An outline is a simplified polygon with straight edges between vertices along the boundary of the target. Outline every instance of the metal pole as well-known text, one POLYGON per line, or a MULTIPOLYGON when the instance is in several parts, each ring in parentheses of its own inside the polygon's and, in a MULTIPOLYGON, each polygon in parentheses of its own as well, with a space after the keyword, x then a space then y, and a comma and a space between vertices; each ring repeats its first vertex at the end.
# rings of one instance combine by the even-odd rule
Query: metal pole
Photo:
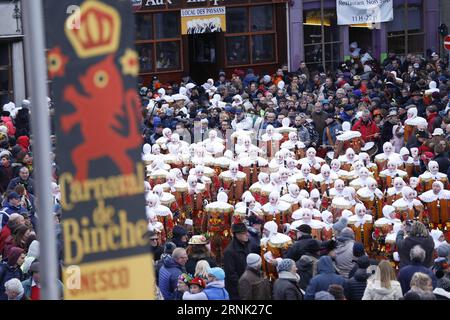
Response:
POLYGON ((47 74, 45 52, 45 39, 44 34, 42 0, 23 0, 23 19, 25 39, 26 69, 26 76, 29 80, 32 105, 31 112, 31 126, 33 135, 34 167, 36 188, 38 201, 37 205, 39 236, 41 252, 40 257, 40 270, 41 300, 58 300, 57 283, 57 265, 55 231, 51 193, 50 126, 47 98, 47 74))
POLYGON ((321 34, 322 44, 321 42, 322 50, 322 60, 323 72, 326 73, 326 65, 325 63, 326 57, 325 48, 326 50, 325 42, 325 38, 324 13, 324 2, 325 1, 321 0, 321 34))

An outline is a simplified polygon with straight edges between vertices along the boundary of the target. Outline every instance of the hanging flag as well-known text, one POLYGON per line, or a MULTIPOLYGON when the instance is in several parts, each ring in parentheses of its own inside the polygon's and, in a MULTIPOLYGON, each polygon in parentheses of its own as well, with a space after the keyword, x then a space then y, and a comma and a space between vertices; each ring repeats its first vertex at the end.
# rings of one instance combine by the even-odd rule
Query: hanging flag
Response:
POLYGON ((134 18, 130 1, 96 0, 61 0, 46 2, 48 66, 56 112, 57 160, 60 168, 59 183, 61 188, 62 224, 64 239, 64 271, 65 299, 152 299, 154 295, 153 263, 146 237, 147 227, 144 194, 144 169, 140 159, 142 139, 139 132, 141 105, 136 90, 136 80, 139 70, 138 56, 134 48, 134 18))

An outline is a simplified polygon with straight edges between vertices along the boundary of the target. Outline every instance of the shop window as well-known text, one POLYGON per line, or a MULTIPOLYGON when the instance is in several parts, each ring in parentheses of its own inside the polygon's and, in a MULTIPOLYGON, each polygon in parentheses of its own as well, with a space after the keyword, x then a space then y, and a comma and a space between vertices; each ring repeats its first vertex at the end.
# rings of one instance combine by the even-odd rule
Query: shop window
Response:
POLYGON ((136 45, 136 49, 139 55, 140 71, 144 73, 147 72, 151 72, 153 69, 153 44, 145 44, 141 45, 136 45))
POLYGON ((9 43, 0 43, 0 105, 3 105, 9 102, 13 99, 13 87, 12 70, 11 47, 9 43))
POLYGON ((156 66, 157 70, 175 70, 180 69, 180 54, 179 56, 180 48, 180 43, 177 41, 173 41, 169 42, 160 42, 156 44, 156 48, 157 56, 156 66))
POLYGON ((239 8, 227 8, 226 12, 227 26, 227 32, 230 33, 240 33, 247 32, 248 30, 248 15, 247 8, 241 7, 237 7, 239 8))
POLYGON ((227 37, 226 39, 228 64, 232 65, 249 64, 248 51, 248 36, 236 36, 234 37, 227 37))
POLYGON ((155 28, 156 32, 156 39, 175 38, 179 37, 180 33, 180 18, 179 20, 180 13, 176 11, 172 12, 156 13, 155 16, 155 24, 158 28, 155 28))
POLYGON ((253 50, 253 61, 257 63, 260 62, 274 61, 274 34, 266 34, 264 35, 256 35, 252 36, 253 50))
POLYGON ((135 14, 136 22, 136 50, 139 56, 140 70, 141 74, 153 73, 159 71, 173 71, 181 69, 181 42, 180 21, 179 12, 166 12, 164 13, 155 13, 135 14))
POLYGON ((136 16, 136 40, 148 40, 153 39, 153 30, 152 15, 148 15, 140 14, 136 16))
POLYGON ((311 70, 334 70, 342 59, 341 54, 342 42, 340 38, 339 25, 337 25, 337 18, 335 10, 323 10, 323 16, 321 10, 310 10, 303 13, 304 46, 305 54, 305 62, 310 69, 311 70))
POLYGON ((422 6, 415 4, 408 4, 408 1, 402 1, 404 2, 394 8, 394 15, 395 19, 387 24, 388 40, 388 50, 394 52, 400 56, 404 56, 410 53, 420 55, 424 53, 424 37, 422 13, 422 6))
POLYGON ((227 64, 231 66, 239 65, 276 62, 276 41, 274 9, 273 5, 260 5, 262 6, 227 8, 227 31, 225 35, 226 42, 227 64))
POLYGON ((272 30, 273 28, 273 11, 271 6, 256 6, 250 8, 250 13, 251 21, 250 23, 252 32, 253 31, 263 31, 272 30))

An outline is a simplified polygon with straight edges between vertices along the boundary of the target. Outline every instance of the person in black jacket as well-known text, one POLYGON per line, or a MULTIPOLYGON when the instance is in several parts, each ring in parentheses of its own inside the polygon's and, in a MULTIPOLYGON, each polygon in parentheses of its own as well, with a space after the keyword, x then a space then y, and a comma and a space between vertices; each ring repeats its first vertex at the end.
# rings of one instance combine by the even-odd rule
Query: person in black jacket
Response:
POLYGON ((304 292, 309 284, 309 283, 313 276, 314 261, 312 257, 307 255, 303 255, 296 263, 297 271, 300 277, 299 286, 304 292))
POLYGON ((298 261, 306 252, 305 248, 308 244, 310 239, 312 239, 311 233, 312 231, 311 227, 309 225, 303 224, 304 225, 300 225, 297 229, 297 240, 288 250, 286 254, 286 258, 293 259, 291 260, 298 261))
POLYGON ((240 278, 245 271, 247 266, 246 257, 250 253, 249 242, 249 238, 247 228, 244 223, 232 224, 232 230, 233 238, 227 247, 224 252, 224 270, 226 275, 225 282, 225 287, 229 294, 231 300, 239 300, 238 283, 240 278))
POLYGON ((413 222, 411 226, 408 237, 404 237, 406 225, 406 220, 403 224, 402 229, 397 233, 396 242, 400 259, 400 268, 407 265, 411 264, 410 255, 410 251, 414 246, 419 245, 425 250, 426 256, 423 263, 424 267, 430 267, 433 265, 433 261, 434 243, 433 238, 429 234, 425 226, 421 222, 417 221, 413 222))
POLYGON ((367 279, 372 275, 367 272, 367 269, 370 265, 370 261, 368 256, 364 255, 359 257, 357 261, 357 269, 352 278, 346 280, 344 284, 344 293, 348 301, 349 300, 362 300, 363 295, 367 285, 367 279))
MULTIPOLYGON (((355 258, 358 258, 356 260, 361 257, 363 256, 367 256, 366 252, 365 251, 363 243, 359 242, 355 242, 353 246, 353 254, 355 258)), ((349 272, 349 278, 352 278, 355 274, 359 267, 358 264, 355 264, 354 268, 349 272)), ((369 258, 369 264, 372 265, 378 265, 378 261, 375 259, 369 258)))
POLYGON ((185 266, 187 273, 194 275, 196 266, 198 261, 202 260, 206 260, 209 264, 211 268, 216 267, 216 261, 214 256, 211 252, 206 246, 207 242, 206 238, 202 235, 194 235, 189 241, 188 246, 186 250, 188 255, 188 260, 185 266))
POLYGON ((247 227, 249 235, 250 249, 250 253, 260 254, 261 229, 262 225, 264 224, 264 220, 263 220, 256 215, 253 215, 249 216, 247 220, 248 220, 249 226, 247 227))
POLYGON ((155 269, 156 277, 156 283, 159 283, 159 272, 162 267, 164 263, 164 259, 168 257, 171 257, 173 251, 176 247, 176 245, 172 242, 166 242, 164 246, 164 253, 163 253, 158 261, 156 261, 155 269))
POLYGON ((146 239, 148 239, 150 247, 150 251, 153 255, 153 260, 156 261, 160 260, 160 258, 163 252, 164 252, 164 248, 160 245, 158 243, 158 236, 156 232, 152 231, 147 231, 144 235, 146 239))

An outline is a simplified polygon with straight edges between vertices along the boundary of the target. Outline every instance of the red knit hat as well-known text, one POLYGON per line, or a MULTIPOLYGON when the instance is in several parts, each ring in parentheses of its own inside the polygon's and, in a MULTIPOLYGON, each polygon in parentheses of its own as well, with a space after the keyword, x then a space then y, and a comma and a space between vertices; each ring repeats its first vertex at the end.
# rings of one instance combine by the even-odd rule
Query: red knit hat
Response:
POLYGON ((199 277, 196 277, 190 281, 189 285, 193 285, 194 284, 200 286, 201 288, 205 288, 206 286, 205 280, 199 277))

